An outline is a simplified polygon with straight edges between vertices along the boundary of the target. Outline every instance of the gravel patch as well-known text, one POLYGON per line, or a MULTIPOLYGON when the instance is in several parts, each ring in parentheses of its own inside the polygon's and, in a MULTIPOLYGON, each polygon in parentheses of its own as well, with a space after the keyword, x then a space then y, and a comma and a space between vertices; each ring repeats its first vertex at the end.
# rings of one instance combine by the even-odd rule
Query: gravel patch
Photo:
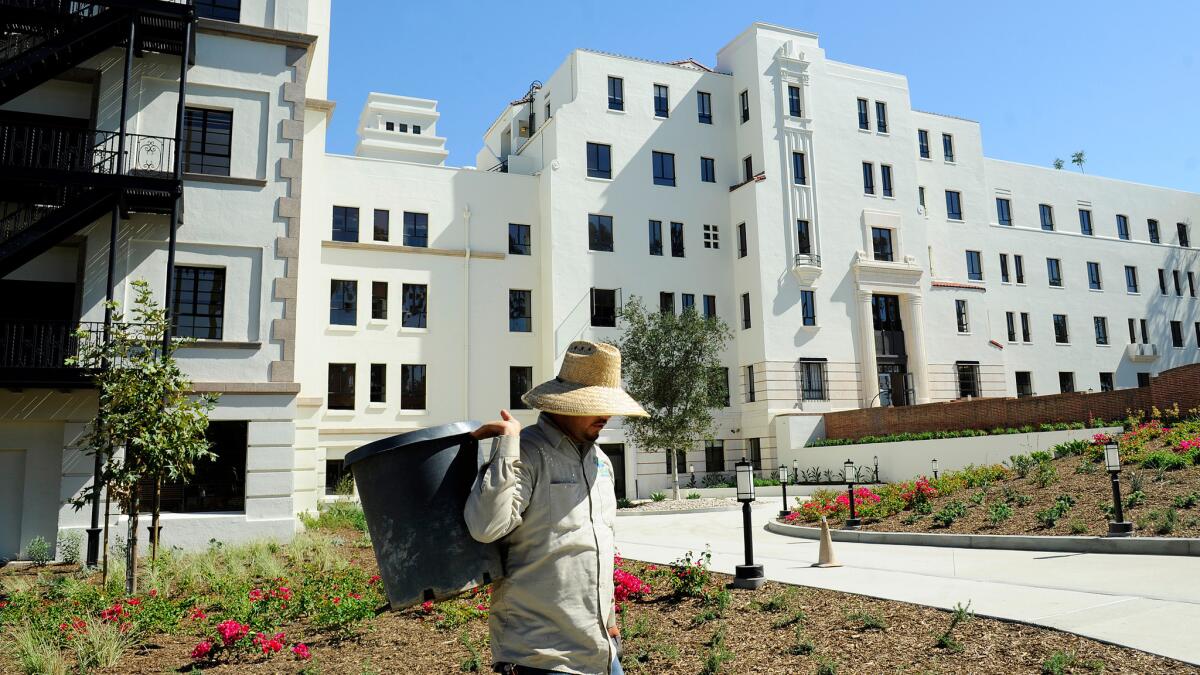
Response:
POLYGON ((619 509, 617 513, 638 512, 674 512, 704 509, 736 508, 740 505, 734 498, 701 498, 697 499, 681 499, 677 500, 667 499, 659 502, 649 501, 640 502, 629 508, 619 509))

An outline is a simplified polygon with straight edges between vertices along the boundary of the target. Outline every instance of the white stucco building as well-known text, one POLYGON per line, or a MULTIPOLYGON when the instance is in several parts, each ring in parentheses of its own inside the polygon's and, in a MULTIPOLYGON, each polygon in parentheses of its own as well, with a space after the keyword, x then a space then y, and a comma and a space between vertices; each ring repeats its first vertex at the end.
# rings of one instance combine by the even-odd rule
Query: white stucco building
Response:
MULTIPOLYGON (((354 156, 330 154, 324 142, 334 103, 326 101, 328 2, 241 3, 240 17, 200 19, 187 106, 233 113, 228 176, 187 175, 176 265, 222 271, 222 331, 179 355, 200 389, 225 392, 215 415, 245 458, 231 482, 244 498, 220 513, 190 506, 168 516, 163 540, 286 533, 337 479, 346 451, 385 436, 465 418, 492 418, 530 385, 554 376, 566 345, 576 338, 616 340, 613 311, 632 295, 671 311, 716 312, 735 333, 725 357, 730 395, 713 431, 715 441, 687 449, 683 473, 726 471, 743 455, 770 469, 784 446, 801 446, 820 430, 820 413, 855 407, 1134 386, 1159 371, 1200 360, 1200 310, 1194 293, 1199 266, 1189 238, 1200 214, 1200 195, 985 158, 977 122, 912 110, 906 77, 828 60, 813 33, 754 23, 719 50, 712 68, 690 60, 672 64, 578 49, 520 99, 505 104, 485 131, 475 167, 450 167, 438 124, 436 101, 372 92, 359 116, 354 156)), ((72 446, 95 405, 90 389, 11 388, 0 392, 0 459, 23 473, 0 472, 9 520, 0 519, 0 557, 35 534, 86 525, 86 516, 61 505, 87 481, 89 470, 72 446), (59 484, 57 495, 30 485, 59 484)), ((72 280, 78 311, 63 319, 96 321, 104 293, 104 265, 107 243, 108 219, 103 218, 4 277, 4 282, 72 280)), ((0 109, 84 118, 94 128, 111 128, 112 89, 75 80, 51 80, 0 109)), ((167 234, 161 215, 122 225, 117 298, 127 298, 127 280, 142 275, 163 291, 167 234)), ((600 440, 618 465, 618 490, 633 498, 667 486, 666 459, 634 449, 615 425, 600 440)), ((170 77, 134 68, 139 86, 128 118, 138 134, 171 119, 170 77)), ((102 78, 120 77, 120 48, 90 64, 102 78)), ((534 411, 515 410, 519 420, 533 422, 534 411)))

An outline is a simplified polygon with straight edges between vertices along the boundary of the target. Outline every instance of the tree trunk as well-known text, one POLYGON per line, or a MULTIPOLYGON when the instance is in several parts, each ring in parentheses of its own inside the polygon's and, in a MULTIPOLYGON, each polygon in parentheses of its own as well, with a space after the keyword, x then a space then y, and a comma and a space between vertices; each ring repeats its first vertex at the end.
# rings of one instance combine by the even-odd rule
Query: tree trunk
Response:
POLYGON ((159 541, 159 525, 161 501, 161 489, 162 477, 160 473, 155 479, 152 507, 153 508, 152 517, 150 541, 151 545, 151 555, 152 561, 156 560, 159 541))
POLYGON ((672 470, 673 486, 673 500, 679 500, 680 496, 677 455, 679 451, 674 449, 668 450, 672 470))
POLYGON ((108 562, 109 540, 109 526, 111 507, 110 492, 106 482, 103 495, 105 503, 103 534, 103 544, 101 552, 103 557, 102 570, 102 578, 107 584, 108 576, 108 562))
POLYGON ((138 521, 139 500, 138 489, 135 482, 129 497, 128 536, 126 558, 126 594, 131 596, 137 593, 137 567, 138 537, 137 533, 138 521))

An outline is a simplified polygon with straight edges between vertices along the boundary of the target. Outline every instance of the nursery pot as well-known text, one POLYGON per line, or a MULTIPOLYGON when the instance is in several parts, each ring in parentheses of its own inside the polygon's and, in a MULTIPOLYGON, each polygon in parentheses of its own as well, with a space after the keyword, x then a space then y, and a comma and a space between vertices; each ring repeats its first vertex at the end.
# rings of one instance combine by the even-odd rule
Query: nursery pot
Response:
POLYGON ((481 544, 470 536, 463 517, 464 506, 479 469, 487 458, 469 432, 479 427, 477 422, 462 421, 401 434, 369 443, 345 455, 345 467, 353 472, 390 608, 396 611, 425 601, 445 599, 500 578, 502 569, 497 544, 481 544))

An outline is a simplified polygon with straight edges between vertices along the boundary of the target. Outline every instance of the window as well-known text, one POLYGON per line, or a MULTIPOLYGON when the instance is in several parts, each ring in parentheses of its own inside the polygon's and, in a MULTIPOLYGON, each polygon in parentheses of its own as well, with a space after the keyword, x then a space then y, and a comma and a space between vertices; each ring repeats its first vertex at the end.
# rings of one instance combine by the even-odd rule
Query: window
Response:
POLYGON ((390 219, 390 211, 385 209, 374 209, 373 238, 376 241, 389 241, 390 219))
POLYGON ((683 223, 677 222, 671 222, 670 226, 671 248, 671 253, 672 257, 685 257, 684 234, 684 228, 683 223))
MULTIPOLYGON (((415 135, 420 135, 421 133, 421 126, 419 125, 413 125, 412 128, 412 133, 415 135)), ((531 116, 531 122, 532 120, 532 114, 531 116)))
POLYGON ((333 206, 332 225, 332 241, 357 242, 359 238, 359 209, 354 207, 333 206))
POLYGON ((1061 272, 1061 263, 1059 259, 1047 258, 1046 260, 1047 266, 1048 282, 1051 287, 1063 287, 1063 282, 1061 272))
POLYGON ((236 23, 240 21, 240 8, 241 0, 195 0, 195 14, 199 18, 206 18, 227 21, 236 23))
POLYGON ((888 228, 882 228, 872 227, 872 236, 873 256, 875 260, 884 261, 894 261, 894 254, 892 238, 892 230, 888 228))
POLYGON ((357 281, 351 280, 339 280, 333 279, 331 283, 330 304, 330 325, 356 325, 356 307, 357 281))
POLYGON ((749 100, 748 91, 744 89, 739 96, 740 110, 740 119, 741 123, 748 122, 750 117, 749 100))
POLYGON ((1178 270, 1172 270, 1172 278, 1176 296, 1182 296, 1181 279, 1180 274, 1178 270))
POLYGON ((1158 221, 1154 219, 1148 219, 1147 224, 1149 241, 1152 243, 1160 243, 1160 234, 1158 221))
POLYGON ((675 296, 673 292, 660 292, 660 312, 664 314, 675 314, 675 296))
POLYGON ((803 117, 800 94, 800 87, 793 85, 788 85, 788 108, 790 117, 803 117))
POLYGON ((352 410, 355 406, 355 364, 342 364, 330 363, 328 367, 327 408, 331 410, 352 410))
POLYGON ((713 318, 717 316, 716 307, 716 295, 703 295, 703 314, 705 318, 713 318))
POLYGON ((978 398, 980 395, 980 371, 978 362, 972 361, 957 361, 956 366, 959 394, 959 398, 978 398))
POLYGON ((386 364, 370 364, 369 402, 373 403, 382 403, 386 402, 386 364))
POLYGON ((1094 290, 1102 290, 1102 285, 1100 264, 1096 262, 1087 262, 1087 269, 1089 289, 1094 290))
POLYGON ((1114 378, 1112 372, 1099 372, 1100 392, 1114 391, 1114 378))
POLYGON ((1128 223, 1128 218, 1124 215, 1118 214, 1116 217, 1117 232, 1120 239, 1125 240, 1130 240, 1130 233, 1128 223))
POLYGON ((1160 293, 1167 294, 1167 287, 1166 283, 1165 270, 1160 268, 1158 271, 1158 278, 1160 290, 1160 293))
POLYGON ((827 371, 827 363, 825 359, 815 359, 801 358, 798 363, 801 377, 802 400, 810 400, 819 401, 828 400, 827 371))
POLYGON ((737 226, 738 250, 738 257, 743 258, 747 256, 748 251, 746 227, 746 223, 742 223, 737 226))
POLYGON ((695 295, 691 293, 681 293, 681 313, 685 313, 688 311, 695 311, 695 295))
POLYGON ((1091 236, 1094 235, 1091 216, 1091 211, 1086 209, 1079 209, 1078 211, 1080 224, 1080 230, 1082 234, 1091 236))
POLYGON ((1032 383, 1031 378, 1031 373, 1027 371, 1016 371, 1015 376, 1016 388, 1018 397, 1025 397, 1033 395, 1032 383))
POLYGON ((752 469, 756 471, 762 470, 761 443, 759 438, 749 438, 747 441, 752 469))
POLYGON ((870 126, 869 121, 869 115, 868 100, 860 98, 857 99, 858 125, 859 129, 864 130, 869 130, 870 126))
POLYGON ((882 195, 885 197, 893 197, 892 166, 881 163, 881 177, 882 195))
POLYGON ((533 387, 533 382, 532 367, 524 366, 511 366, 509 369, 509 409, 515 410, 524 409, 529 409, 529 406, 522 400, 522 396, 533 387))
POLYGON ((1195 275, 1193 271, 1188 271, 1187 276, 1189 291, 1189 297, 1196 297, 1195 275))
POLYGON ((716 473, 724 471, 724 440, 705 440, 705 471, 709 473, 716 473))
POLYGON ((650 220, 648 225, 649 237, 649 255, 663 256, 663 246, 662 225, 661 221, 655 220, 650 220))
POLYGON ((172 336, 218 340, 223 338, 223 322, 224 296, 226 272, 224 268, 204 268, 176 265, 173 274, 173 296, 171 310, 172 336))
POLYGON ((1180 247, 1190 247, 1189 234, 1189 229, 1187 223, 1177 223, 1177 228, 1178 242, 1180 247))
POLYGON ((402 287, 402 326, 408 328, 427 328, 427 284, 412 284, 404 283, 402 287))
POLYGON ((1133 266, 1125 266, 1125 276, 1128 293, 1138 293, 1138 286, 1137 269, 1133 266))
POLYGON ((1196 335, 1197 343, 1198 348, 1200 348, 1200 321, 1196 321, 1194 325, 1195 335, 1196 335))
POLYGON ((1132 318, 1128 318, 1128 328, 1129 338, 1130 344, 1137 344, 1136 324, 1136 320, 1132 318))
POLYGON ((715 183, 715 162, 713 158, 701 157, 700 160, 700 174, 702 182, 706 182, 715 183))
POLYGON ((750 297, 749 293, 743 293, 741 296, 742 322, 742 329, 749 329, 751 326, 750 297))
POLYGON ((1006 314, 1007 337, 1009 342, 1016 342, 1016 333, 1015 316, 1014 312, 1008 311, 1006 314))
POLYGON ((613 252, 613 221, 611 216, 595 214, 588 214, 588 223, 589 250, 613 252))
POLYGON ((930 158, 929 134, 927 130, 922 129, 918 129, 919 157, 926 159, 930 158))
POLYGON ((608 76, 608 109, 620 111, 624 111, 623 98, 623 79, 619 77, 608 76))
POLYGON ((531 290, 509 290, 509 332, 531 332, 532 328, 531 290))
POLYGON ((1040 204, 1039 206, 1041 229, 1048 231, 1052 231, 1055 230, 1053 216, 1053 206, 1046 204, 1040 204))
POLYGON ((719 227, 715 225, 703 224, 703 235, 704 247, 707 249, 719 249, 719 227))
POLYGON ((1137 386, 1140 388, 1149 386, 1150 382, 1150 373, 1146 372, 1137 372, 1137 386))
POLYGON ((1069 343, 1069 334, 1068 329, 1067 316, 1063 314, 1053 314, 1053 321, 1055 342, 1059 344, 1065 344, 1069 343))
POLYGON ((1181 321, 1170 321, 1170 327, 1172 346, 1176 348, 1183 348, 1183 343, 1182 326, 1181 321))
POLYGON ((403 243, 406 246, 417 247, 428 247, 428 213, 404 212, 404 226, 403 243))
POLYGON ((806 326, 816 326, 815 292, 811 290, 801 290, 802 325, 806 326))
POLYGON ((654 112, 656 117, 667 118, 669 115, 669 88, 665 85, 656 84, 653 86, 654 112))
POLYGON ((961 193, 957 191, 945 190, 947 214, 947 218, 953 220, 962 220, 961 193))
POLYGON ((925 186, 918 186, 918 192, 919 204, 922 210, 926 208, 925 193, 925 186))
POLYGON ((675 458, 675 470, 680 474, 687 474, 687 459, 685 450, 669 450, 664 452, 666 463, 666 471, 669 475, 672 471, 672 458, 675 458))
POLYGON ((509 223, 509 236, 508 253, 514 255, 531 255, 531 232, 530 225, 509 223))
POLYGON ((797 228, 798 244, 797 253, 804 255, 812 255, 812 249, 810 227, 809 220, 797 220, 797 228))
POLYGON ((743 182, 750 182, 754 177, 752 155, 748 155, 743 158, 742 166, 743 170, 743 182))
POLYGON ((408 131, 408 125, 405 123, 399 123, 397 127, 398 132, 407 133, 408 131))
POLYGON ((372 293, 371 318, 377 320, 387 320, 388 290, 388 283, 383 281, 374 281, 372 284, 372 293))
POLYGON ((189 107, 185 108, 183 130, 183 172, 225 176, 230 176, 232 112, 189 107))
POLYGON ((1020 313, 1022 336, 1022 342, 1027 343, 1031 343, 1031 323, 1028 313, 1023 312, 1020 313))
POLYGON ((1011 211, 1011 201, 1006 198, 996 198, 996 202, 998 223, 1005 226, 1012 226, 1011 211))
POLYGON ((697 91, 697 102, 698 122, 705 124, 712 124, 712 116, 711 97, 710 93, 697 91))
POLYGON ((793 180, 795 184, 802 185, 807 185, 805 154, 801 152, 792 152, 793 166, 793 180))
POLYGON ((674 154, 652 151, 653 173, 653 183, 656 185, 673 187, 676 185, 675 172, 674 154))
POLYGON ((954 145, 952 134, 942 133, 943 149, 944 158, 946 162, 955 162, 954 145))
POLYGON ((979 251, 966 251, 967 276, 970 281, 983 281, 983 276, 981 256, 979 251))
POLYGON ((864 194, 872 195, 875 194, 874 179, 873 164, 869 162, 862 162, 863 180, 863 184, 864 194))
POLYGON ((1060 371, 1059 374, 1059 384, 1061 393, 1071 393, 1075 391, 1074 380, 1074 376, 1073 372, 1060 371))
POLYGON ((751 403, 755 402, 754 365, 747 365, 744 372, 746 392, 746 402, 751 403))
POLYGON ((592 178, 611 179, 611 145, 588 142, 586 145, 587 159, 587 176, 592 178))
POLYGON ((964 334, 970 332, 967 300, 956 299, 955 304, 957 327, 958 332, 964 334))
POLYGON ((551 118, 551 103, 547 100, 544 105, 544 116, 547 123, 551 118))
POLYGON ((597 327, 616 327, 616 289, 604 289, 592 288, 590 296, 590 306, 591 325, 597 327))
POLYGON ((887 107, 885 102, 877 101, 875 102, 876 122, 876 128, 879 133, 888 133, 887 107))
POLYGON ((1008 254, 1001 253, 999 256, 1001 275, 1001 283, 1010 283, 1010 278, 1008 260, 1008 254))
POLYGON ((401 399, 401 409, 408 410, 426 410, 426 386, 427 366, 423 364, 402 364, 401 369, 402 382, 401 399))
POLYGON ((342 479, 346 474, 344 467, 344 460, 326 460, 325 463, 326 474, 325 479, 325 495, 331 495, 337 494, 337 488, 342 479))
POLYGON ((1148 341, 1147 319, 1140 319, 1140 327, 1141 339, 1143 344, 1148 344, 1149 340, 1148 341))
POLYGON ((1109 345, 1107 318, 1096 316, 1094 320, 1095 339, 1097 345, 1109 345))

